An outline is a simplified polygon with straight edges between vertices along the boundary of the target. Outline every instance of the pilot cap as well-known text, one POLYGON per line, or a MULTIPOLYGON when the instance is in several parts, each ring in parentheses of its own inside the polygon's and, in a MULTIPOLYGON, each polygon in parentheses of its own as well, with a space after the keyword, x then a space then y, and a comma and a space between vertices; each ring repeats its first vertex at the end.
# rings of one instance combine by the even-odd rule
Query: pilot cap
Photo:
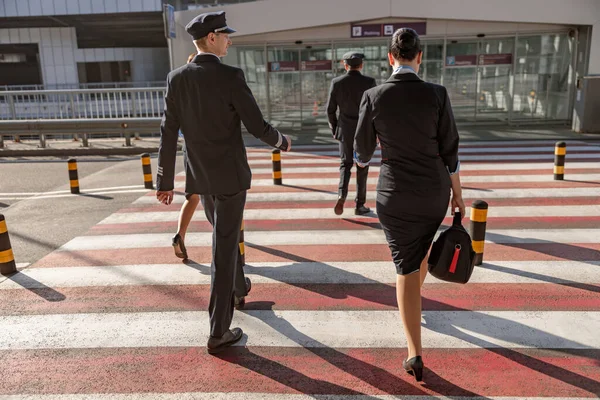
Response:
POLYGON ((356 52, 348 52, 343 55, 342 59, 350 66, 354 67, 359 66, 363 63, 363 59, 365 58, 364 54, 356 52))
POLYGON ((201 14, 196 17, 186 25, 186 31, 192 36, 194 40, 197 40, 207 36, 210 32, 217 33, 233 33, 237 31, 227 26, 226 19, 224 10, 223 11, 215 12, 201 14))

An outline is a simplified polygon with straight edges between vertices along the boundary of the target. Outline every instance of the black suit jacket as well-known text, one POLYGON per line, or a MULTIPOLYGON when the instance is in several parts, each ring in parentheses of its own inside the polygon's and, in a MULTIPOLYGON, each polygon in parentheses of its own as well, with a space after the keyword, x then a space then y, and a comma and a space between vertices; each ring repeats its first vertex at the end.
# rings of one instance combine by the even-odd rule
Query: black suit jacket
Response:
POLYGON ((354 71, 350 70, 345 74, 332 80, 328 99, 327 110, 328 117, 334 137, 338 140, 353 142, 359 114, 360 102, 364 92, 368 89, 376 86, 376 82, 373 78, 363 75, 358 71, 354 71), (338 106, 340 111, 338 120, 336 113, 338 106))
POLYGON ((161 134, 158 163, 157 190, 162 191, 173 190, 178 132, 180 128, 184 137, 187 154, 186 179, 186 192, 201 194, 232 194, 251 188, 251 173, 242 136, 240 120, 243 121, 249 133, 273 147, 282 140, 280 133, 264 120, 261 112, 247 84, 242 70, 222 63, 215 55, 204 54, 195 56, 193 61, 173 71, 168 75, 165 108, 161 126, 161 134))
POLYGON ((383 84, 365 92, 361 102, 359 119, 354 146, 357 157, 360 162, 368 162, 373 155, 378 137, 381 144, 382 162, 377 190, 386 191, 403 191, 428 188, 436 189, 450 186, 449 171, 456 171, 458 164, 459 137, 455 123, 449 98, 445 87, 423 81, 414 73, 394 74, 383 84))

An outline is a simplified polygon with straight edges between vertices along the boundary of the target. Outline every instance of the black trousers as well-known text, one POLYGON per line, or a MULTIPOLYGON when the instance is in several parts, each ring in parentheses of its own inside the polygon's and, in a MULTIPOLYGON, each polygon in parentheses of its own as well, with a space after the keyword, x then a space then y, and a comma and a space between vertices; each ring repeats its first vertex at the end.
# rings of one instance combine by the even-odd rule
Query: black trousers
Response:
POLYGON ((234 304, 234 296, 242 297, 247 295, 242 260, 240 255, 239 240, 244 208, 246 199, 246 190, 232 195, 201 195, 201 199, 207 219, 213 227, 211 277, 211 291, 209 304, 210 334, 214 337, 220 337, 229 330, 233 316, 234 304))
MULTIPOLYGON (((347 139, 339 142, 339 148, 341 161, 340 168, 340 178, 338 194, 341 197, 346 198, 348 193, 348 188, 351 175, 351 169, 354 163, 353 154, 353 140, 347 139)), ((357 184, 357 195, 355 199, 357 208, 364 205, 366 201, 368 170, 368 166, 363 168, 356 166, 357 184)))

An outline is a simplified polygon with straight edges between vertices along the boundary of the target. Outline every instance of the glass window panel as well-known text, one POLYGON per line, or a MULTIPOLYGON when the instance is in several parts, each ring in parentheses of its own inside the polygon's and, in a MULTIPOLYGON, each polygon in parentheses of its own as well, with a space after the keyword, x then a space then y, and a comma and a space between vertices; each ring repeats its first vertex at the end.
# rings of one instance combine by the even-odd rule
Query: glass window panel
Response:
POLYGON ((513 109, 515 118, 540 119, 568 119, 570 114, 570 95, 572 88, 572 80, 573 72, 571 63, 572 57, 573 39, 569 38, 567 34, 550 34, 525 37, 519 37, 517 43, 517 50, 518 54, 515 75, 515 90, 513 109))
POLYGON ((453 43, 451 42, 447 44, 447 56, 468 55, 473 55, 477 54, 478 46, 478 42, 472 42, 458 43, 460 42, 453 43))

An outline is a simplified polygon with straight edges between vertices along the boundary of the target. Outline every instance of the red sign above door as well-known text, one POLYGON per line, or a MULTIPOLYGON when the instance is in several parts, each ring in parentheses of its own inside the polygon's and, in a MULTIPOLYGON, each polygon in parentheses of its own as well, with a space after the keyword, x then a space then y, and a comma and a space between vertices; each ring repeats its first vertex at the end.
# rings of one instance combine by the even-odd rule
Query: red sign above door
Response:
POLYGON ((449 67, 472 66, 481 65, 508 65, 512 64, 512 53, 507 53, 505 54, 483 54, 478 57, 475 55, 466 55, 446 56, 446 66, 449 67))
POLYGON ((330 60, 317 60, 313 61, 301 61, 301 70, 304 71, 327 71, 332 69, 332 61, 330 60))
POLYGON ((501 65, 512 64, 512 53, 507 53, 505 54, 487 54, 479 56, 479 65, 501 65))

